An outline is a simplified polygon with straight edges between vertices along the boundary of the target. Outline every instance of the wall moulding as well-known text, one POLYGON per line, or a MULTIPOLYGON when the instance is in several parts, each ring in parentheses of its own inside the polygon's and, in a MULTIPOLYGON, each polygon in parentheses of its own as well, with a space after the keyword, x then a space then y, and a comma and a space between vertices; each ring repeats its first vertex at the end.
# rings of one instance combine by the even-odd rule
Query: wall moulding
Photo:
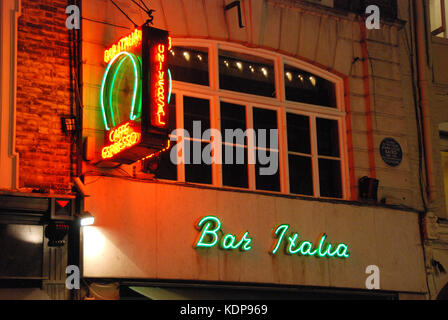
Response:
POLYGON ((2 173, 0 177, 0 189, 18 189, 18 155, 15 151, 15 135, 16 113, 16 83, 17 77, 16 73, 17 59, 17 33, 18 19, 21 13, 21 0, 2 0, 0 3, 0 38, 2 45, 0 48, 0 132, 0 170, 2 173))

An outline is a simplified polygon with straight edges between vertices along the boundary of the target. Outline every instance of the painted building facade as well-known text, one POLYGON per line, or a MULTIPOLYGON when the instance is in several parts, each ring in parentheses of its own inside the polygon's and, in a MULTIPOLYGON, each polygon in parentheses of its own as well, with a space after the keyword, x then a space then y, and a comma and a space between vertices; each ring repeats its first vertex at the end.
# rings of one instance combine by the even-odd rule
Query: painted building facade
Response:
MULTIPOLYGON (((99 98, 104 67, 103 51, 132 30, 115 26, 129 26, 129 21, 113 5, 93 0, 83 7, 84 106, 84 135, 89 137, 93 152, 89 157, 94 165, 85 167, 88 195, 85 208, 96 216, 96 226, 84 229, 84 276, 88 278, 143 279, 157 283, 169 280, 190 283, 289 286, 366 290, 367 266, 376 264, 381 271, 381 292, 425 298, 427 287, 419 221, 423 206, 419 185, 416 122, 412 99, 410 53, 406 43, 406 32, 410 34, 409 15, 408 7, 399 3, 397 19, 383 19, 380 30, 366 30, 365 23, 350 11, 317 5, 304 1, 241 1, 241 26, 236 8, 226 11, 219 1, 153 1, 154 27, 169 31, 173 41, 172 64, 177 128, 191 127, 192 119, 207 120, 209 127, 222 130, 228 117, 240 123, 241 129, 257 127, 255 113, 268 109, 279 131, 279 176, 268 183, 270 190, 258 178, 255 165, 233 170, 225 165, 200 166, 178 165, 171 176, 163 158, 160 165, 165 172, 144 176, 131 166, 98 172, 102 162, 99 153, 105 143, 99 98), (307 240, 317 244, 323 232, 334 242, 347 244, 351 253, 349 259, 333 259, 288 255, 280 249, 274 256, 270 251, 275 243, 274 229, 281 224, 288 224, 291 232, 299 233, 300 241, 307 240), (228 234, 238 235, 247 231, 254 241, 249 252, 219 250, 218 245, 210 249, 194 248, 199 233, 197 222, 208 215, 219 218, 223 237, 228 234), (305 102, 291 93, 301 77, 332 83, 335 94, 334 103, 312 100, 305 102), (252 91, 248 88, 239 88, 227 83, 228 72, 263 73, 262 63, 271 77, 274 94, 252 91), (402 146, 403 160, 397 168, 389 166, 380 158, 380 144, 386 138, 394 138, 402 146), (359 200, 358 182, 363 176, 379 179, 378 205, 359 200), (205 81, 176 75, 176 70, 205 69, 205 81), (310 146, 294 145, 294 129, 305 133, 296 137, 300 141, 311 140, 310 146), (340 150, 318 151, 325 139, 340 150), (230 116, 226 113, 239 108, 243 116, 230 116), (229 173, 244 178, 235 182, 229 177, 229 173), (332 164, 340 168, 339 175, 331 170, 332 164)), ((138 26, 146 21, 145 15, 138 7, 121 2, 122 7, 138 26)), ((444 215, 444 207, 437 214, 444 215)))
MULTIPOLYGON (((447 282, 442 266, 447 266, 445 232, 446 207, 443 177, 444 142, 443 125, 446 121, 445 37, 430 34, 437 7, 413 1, 342 1, 240 0, 241 22, 236 5, 224 10, 232 1, 168 0, 150 2, 156 28, 169 31, 173 45, 168 54, 172 80, 169 122, 172 127, 190 129, 200 119, 203 129, 278 129, 278 146, 256 144, 256 149, 278 155, 278 171, 267 178, 259 173, 264 164, 172 164, 169 160, 171 149, 153 158, 125 165, 102 160, 102 151, 107 142, 107 123, 101 103, 104 75, 107 69, 104 52, 136 28, 110 1, 96 0, 77 2, 82 11, 81 54, 71 44, 77 35, 64 28, 66 1, 19 1, 2 2, 2 39, 11 39, 10 47, 2 47, 2 83, 8 83, 15 92, 2 85, 2 141, 1 148, 2 186, 7 197, 33 197, 27 193, 32 189, 44 189, 53 195, 41 193, 44 202, 56 198, 75 196, 74 178, 81 177, 83 192, 78 192, 76 210, 91 212, 96 224, 81 229, 80 268, 94 298, 127 296, 123 286, 151 298, 200 297, 201 287, 219 297, 231 289, 244 299, 252 295, 303 297, 317 296, 416 299, 436 298, 447 282), (360 15, 368 4, 379 4, 381 11, 381 29, 369 30, 360 15), (61 131, 60 118, 73 115, 82 129, 82 138, 70 140, 61 131), (377 266, 380 272, 380 290, 366 290, 366 267, 377 266), (207 224, 212 231, 220 221, 220 230, 201 238, 207 224), (333 245, 333 257, 324 254, 329 242, 333 245), (42 62, 32 55, 37 53, 47 58, 42 62), (36 42, 37 35, 53 39, 36 42), (16 60, 16 68, 3 68, 16 60), (278 237, 288 224, 284 239, 278 237), (16 31, 16 40, 6 35, 16 31)), ((115 1, 139 27, 149 18, 140 8, 128 1, 115 1)), ((124 77, 118 94, 108 96, 107 100, 128 99, 133 90, 124 77)), ((63 271, 67 261, 58 262, 53 281, 63 293, 63 271)), ((214 152, 247 150, 247 143, 230 143, 214 152)), ((178 135, 176 141, 193 141, 189 137, 178 135)), ((192 154, 184 150, 177 155, 184 159, 192 154)), ((23 209, 1 209, 9 215, 23 209)), ((203 136, 198 140, 205 146, 210 140, 203 136)), ((60 250, 77 250, 69 244, 60 250)), ((53 209, 41 208, 44 216, 53 209)))

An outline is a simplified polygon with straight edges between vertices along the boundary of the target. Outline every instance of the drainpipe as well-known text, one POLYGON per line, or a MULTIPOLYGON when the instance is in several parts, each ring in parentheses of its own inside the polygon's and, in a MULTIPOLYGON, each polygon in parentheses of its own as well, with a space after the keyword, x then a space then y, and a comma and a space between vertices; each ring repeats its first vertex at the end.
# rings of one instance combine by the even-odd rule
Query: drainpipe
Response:
POLYGON ((435 188, 433 173, 432 144, 432 134, 431 121, 429 111, 429 92, 428 88, 431 84, 427 79, 426 65, 427 47, 427 41, 425 12, 426 12, 425 6, 422 0, 418 0, 414 2, 414 8, 415 30, 417 54, 418 86, 420 98, 420 105, 422 113, 422 121, 424 140, 423 138, 424 144, 427 190, 426 191, 428 197, 429 205, 434 200, 435 188))
POLYGON ((366 120, 367 140, 369 160, 369 166, 370 178, 376 179, 375 147, 374 145, 373 128, 372 103, 371 84, 370 80, 369 63, 369 57, 367 45, 367 31, 365 17, 359 15, 358 19, 360 27, 361 35, 362 60, 363 72, 363 77, 365 109, 366 120))
POLYGON ((427 78, 427 72, 426 68, 429 63, 428 44, 428 33, 426 25, 426 9, 423 0, 411 1, 413 3, 414 29, 416 41, 416 52, 417 78, 419 94, 419 106, 421 110, 421 119, 423 135, 423 142, 426 173, 426 193, 428 200, 428 205, 424 200, 425 211, 424 215, 420 217, 421 238, 423 250, 423 255, 426 273, 426 280, 429 299, 432 299, 432 292, 434 289, 434 272, 429 262, 432 255, 430 249, 426 247, 426 240, 433 240, 438 238, 437 225, 437 219, 433 213, 428 210, 435 198, 435 187, 433 174, 432 143, 432 133, 431 120, 429 114, 429 87, 431 83, 427 78), (433 284, 431 286, 429 280, 432 280, 433 284))

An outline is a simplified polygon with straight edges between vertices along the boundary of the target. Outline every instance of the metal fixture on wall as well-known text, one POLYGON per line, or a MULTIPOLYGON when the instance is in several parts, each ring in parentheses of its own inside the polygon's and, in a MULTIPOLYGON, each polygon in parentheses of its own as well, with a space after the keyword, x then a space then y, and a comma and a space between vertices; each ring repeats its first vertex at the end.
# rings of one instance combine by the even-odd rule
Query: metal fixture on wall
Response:
POLYGON ((93 225, 95 221, 95 217, 89 212, 85 211, 87 212, 85 212, 79 216, 80 221, 80 225, 83 226, 89 226, 93 225))
POLYGON ((75 133, 77 129, 76 121, 76 117, 74 116, 68 116, 64 117, 61 117, 61 124, 63 133, 67 135, 68 136, 73 136, 75 133))
POLYGON ((366 177, 362 177, 359 181, 359 197, 361 200, 368 201, 372 201, 377 202, 378 198, 378 192, 379 180, 365 176, 366 177))
POLYGON ((242 22, 241 5, 240 1, 233 1, 233 2, 229 4, 224 7, 224 11, 227 11, 235 7, 237 7, 238 16, 239 26, 240 28, 244 28, 245 27, 242 22))

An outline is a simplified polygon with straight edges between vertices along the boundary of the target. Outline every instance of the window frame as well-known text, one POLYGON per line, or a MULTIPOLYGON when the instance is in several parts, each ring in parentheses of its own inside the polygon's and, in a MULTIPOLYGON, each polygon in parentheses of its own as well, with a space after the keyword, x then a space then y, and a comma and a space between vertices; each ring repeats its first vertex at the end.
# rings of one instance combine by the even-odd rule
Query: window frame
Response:
POLYGON ((222 175, 222 165, 212 163, 212 185, 206 185, 195 183, 189 183, 185 181, 185 164, 177 164, 178 180, 172 183, 185 183, 234 190, 240 190, 261 193, 289 195, 312 198, 338 200, 350 200, 350 186, 347 143, 344 80, 336 75, 311 64, 276 52, 258 48, 248 48, 235 43, 229 43, 224 41, 186 38, 172 38, 173 46, 188 46, 208 48, 209 52, 209 86, 183 82, 173 80, 173 92, 176 98, 176 120, 177 128, 183 128, 183 97, 187 96, 210 100, 210 120, 211 128, 221 131, 221 101, 242 105, 246 107, 246 129, 253 128, 253 116, 252 111, 254 107, 273 110, 277 111, 277 123, 279 131, 279 161, 280 191, 256 190, 255 164, 248 164, 248 170, 249 188, 243 188, 223 186, 222 175), (219 50, 223 50, 256 56, 274 61, 276 97, 264 97, 251 94, 220 89, 219 84, 219 50), (310 117, 314 196, 290 194, 289 171, 286 120, 287 113, 293 113, 310 117), (320 118, 338 121, 340 157, 342 198, 328 198, 320 196, 318 160, 323 157, 317 154, 317 141, 316 118, 320 118), (296 67, 332 82, 335 86, 336 102, 336 108, 327 107, 286 100, 285 91, 285 80, 284 69, 285 65, 296 67))
MULTIPOLYGON (((446 3, 446 0, 440 0, 440 7, 441 13, 440 11, 441 17, 441 23, 442 25, 438 28, 434 30, 431 30, 431 32, 432 36, 441 38, 448 39, 447 26, 447 19, 446 10, 448 6, 448 3, 446 3), (442 36, 438 36, 441 35, 442 33, 442 36)), ((431 7, 429 8, 429 12, 430 20, 431 20, 432 16, 431 11, 431 7)), ((429 20, 430 28, 432 23, 429 20)), ((433 0, 436 1, 438 0, 433 0)))

